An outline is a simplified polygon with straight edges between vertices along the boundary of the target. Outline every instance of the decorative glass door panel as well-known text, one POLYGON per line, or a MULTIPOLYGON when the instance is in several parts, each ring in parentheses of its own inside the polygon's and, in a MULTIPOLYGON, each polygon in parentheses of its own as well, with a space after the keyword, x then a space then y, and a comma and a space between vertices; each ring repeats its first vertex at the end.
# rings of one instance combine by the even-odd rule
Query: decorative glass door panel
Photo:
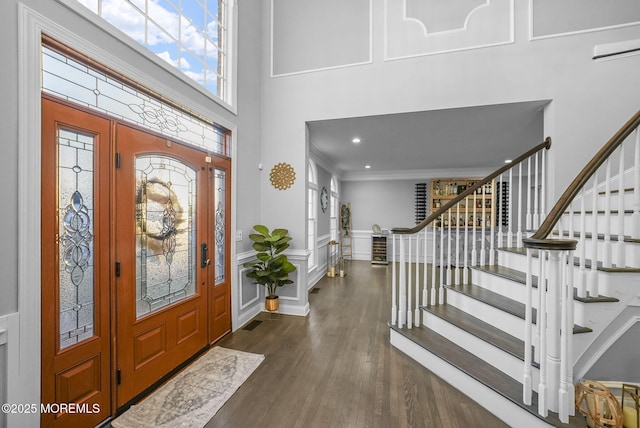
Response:
POLYGON ((215 214, 215 286, 225 281, 226 275, 225 264, 226 266, 226 227, 227 229, 226 214, 227 210, 226 203, 226 171, 219 169, 214 169, 214 192, 215 214))
POLYGON ((164 156, 138 156, 135 161, 136 181, 135 185, 136 209, 136 269, 139 273, 136 278, 136 314, 138 318, 194 295, 196 291, 196 225, 195 216, 197 179, 195 170, 175 159, 164 156))
POLYGON ((94 137, 74 130, 61 128, 58 132, 58 166, 59 198, 58 202, 59 234, 59 296, 60 325, 59 348, 63 349, 92 337, 94 333, 94 317, 93 238, 94 234, 93 221, 93 191, 94 137))

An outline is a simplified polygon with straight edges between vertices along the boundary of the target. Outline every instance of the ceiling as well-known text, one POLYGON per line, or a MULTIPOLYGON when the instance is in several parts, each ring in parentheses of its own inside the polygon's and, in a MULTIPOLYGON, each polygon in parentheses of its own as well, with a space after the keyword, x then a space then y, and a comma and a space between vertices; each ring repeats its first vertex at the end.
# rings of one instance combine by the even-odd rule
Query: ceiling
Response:
POLYGON ((549 101, 526 102, 362 117, 324 120, 308 122, 312 157, 319 159, 344 181, 369 179, 373 177, 416 178, 429 178, 447 171, 484 171, 488 173, 500 167, 506 159, 514 158, 543 141, 543 130, 542 109, 549 101), (356 137, 362 141, 356 145, 352 141, 356 137), (367 170, 364 165, 371 165, 367 170))

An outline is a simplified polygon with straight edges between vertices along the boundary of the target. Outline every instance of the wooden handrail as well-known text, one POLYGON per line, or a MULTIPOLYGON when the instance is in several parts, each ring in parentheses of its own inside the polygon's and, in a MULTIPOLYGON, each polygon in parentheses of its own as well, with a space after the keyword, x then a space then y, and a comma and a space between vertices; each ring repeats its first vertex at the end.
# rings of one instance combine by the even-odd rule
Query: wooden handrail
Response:
POLYGON ((391 233, 398 234, 413 234, 422 230, 441 215, 445 213, 452 207, 473 193, 479 188, 492 180, 525 160, 542 149, 549 149, 551 145, 551 138, 547 137, 544 141, 515 159, 510 163, 503 166, 484 178, 480 180, 470 187, 445 204, 437 211, 431 214, 418 224, 411 228, 395 228, 391 229, 391 233))
POLYGON ((538 240, 547 238, 563 214, 580 191, 587 183, 593 175, 606 160, 625 140, 640 124, 640 110, 634 116, 629 119, 601 149, 582 170, 565 191, 549 213, 544 221, 539 228, 530 238, 538 240))

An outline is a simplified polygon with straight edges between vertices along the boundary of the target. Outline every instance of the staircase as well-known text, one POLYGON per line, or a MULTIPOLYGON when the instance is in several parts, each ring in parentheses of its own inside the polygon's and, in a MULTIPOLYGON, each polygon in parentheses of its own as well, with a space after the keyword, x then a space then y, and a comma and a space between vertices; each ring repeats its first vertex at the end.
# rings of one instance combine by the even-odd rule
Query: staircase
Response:
POLYGON ((390 340, 393 345, 466 394, 512 426, 586 426, 585 419, 574 408, 574 385, 625 330, 640 318, 640 153, 640 111, 623 126, 583 170, 547 215, 544 211, 545 181, 545 152, 551 147, 549 139, 484 179, 414 227, 393 229, 392 300, 390 340), (508 226, 493 225, 483 231, 437 226, 433 220, 440 216, 457 215, 469 205, 476 188, 494 181, 508 180, 514 196, 505 207, 509 217, 508 226))

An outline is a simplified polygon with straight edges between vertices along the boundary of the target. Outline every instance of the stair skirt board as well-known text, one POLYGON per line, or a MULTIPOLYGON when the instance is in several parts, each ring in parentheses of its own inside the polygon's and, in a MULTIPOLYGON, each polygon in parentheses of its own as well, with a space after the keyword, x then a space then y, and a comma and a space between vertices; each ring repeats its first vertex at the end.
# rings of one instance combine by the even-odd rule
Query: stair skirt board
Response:
POLYGON ((480 301, 457 292, 453 289, 449 289, 447 295, 447 303, 493 326, 502 330, 508 334, 522 340, 524 339, 524 319, 520 317, 511 314, 480 301))
POLYGON ((547 427, 552 426, 542 420, 476 379, 461 371, 401 334, 390 329, 390 343, 396 348, 410 357, 423 366, 482 406, 509 425, 516 426, 527 427, 547 427))
MULTIPOLYGON (((429 328, 444 337, 457 344, 462 344, 465 349, 476 356, 517 381, 522 383, 523 373, 523 360, 493 345, 442 319, 436 315, 425 312, 423 325, 429 328)), ((532 384, 536 391, 539 380, 539 371, 536 367, 532 367, 532 384)))

